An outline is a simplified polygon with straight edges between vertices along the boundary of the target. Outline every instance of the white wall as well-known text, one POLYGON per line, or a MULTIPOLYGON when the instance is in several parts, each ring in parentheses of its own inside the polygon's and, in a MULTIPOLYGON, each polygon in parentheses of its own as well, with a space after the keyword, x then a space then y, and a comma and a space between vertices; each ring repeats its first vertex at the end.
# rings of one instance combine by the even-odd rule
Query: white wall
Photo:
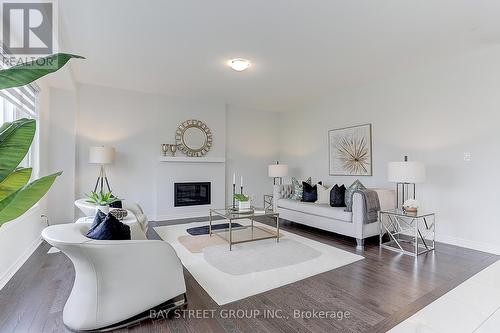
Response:
POLYGON ((406 153, 412 160, 422 160, 427 166, 427 181, 418 187, 417 195, 424 207, 437 213, 437 236, 440 240, 464 246, 500 253, 500 225, 497 214, 500 184, 498 169, 500 162, 500 95, 498 91, 500 84, 500 47, 481 50, 449 61, 414 70, 399 76, 346 91, 332 92, 332 96, 299 108, 293 112, 281 115, 281 125, 282 159, 292 167, 291 173, 300 176, 313 176, 314 180, 322 180, 328 184, 339 183, 351 184, 357 177, 333 177, 328 175, 328 159, 327 130, 366 123, 373 123, 373 177, 360 177, 362 182, 370 186, 393 187, 387 180, 387 165, 389 161, 401 160, 406 153), (464 152, 471 152, 472 162, 464 162, 464 152))
MULTIPOLYGON (((207 157, 224 157, 226 141, 225 108, 224 103, 185 100, 177 97, 142 93, 89 85, 80 85, 79 90, 80 111, 78 118, 77 159, 77 168, 76 179, 78 196, 93 190, 99 167, 88 163, 88 148, 94 145, 108 145, 116 148, 117 155, 114 164, 107 166, 107 174, 114 193, 120 197, 140 203, 151 219, 164 219, 185 216, 195 208, 189 212, 186 207, 174 208, 172 202, 173 180, 195 181, 212 177, 216 183, 212 185, 212 207, 224 206, 224 164, 218 165, 170 163, 159 162, 161 143, 173 143, 175 139, 175 130, 180 123, 188 119, 198 119, 205 122, 213 131, 213 146, 207 157)), ((203 212, 206 217, 208 210, 208 206, 203 206, 203 212)))
POLYGON ((93 145, 108 145, 116 148, 117 156, 115 163, 106 167, 111 186, 115 194, 129 200, 139 202, 151 219, 159 220, 195 216, 206 216, 209 208, 219 208, 231 202, 231 185, 233 172, 245 177, 245 193, 255 195, 257 204, 262 205, 262 194, 272 192, 272 180, 267 177, 267 165, 277 159, 278 153, 277 113, 227 106, 223 103, 190 100, 177 97, 136 92, 89 85, 80 85, 78 90, 79 108, 77 127, 77 137, 76 189, 78 198, 93 189, 99 167, 88 164, 88 148, 93 145), (204 121, 213 131, 213 146, 207 157, 226 157, 226 163, 171 163, 159 162, 161 143, 173 143, 175 130, 182 121, 195 118, 204 121), (173 207, 173 183, 183 181, 212 181, 212 202, 211 206, 185 207, 173 207))
POLYGON ((51 173, 63 170, 63 174, 56 181, 47 195, 47 203, 48 215, 50 224, 69 223, 74 222, 75 212, 74 206, 75 194, 75 165, 76 133, 77 101, 77 95, 76 91, 50 88, 51 101, 50 114, 48 121, 48 143, 49 149, 47 153, 48 159, 47 173, 51 173))
POLYGON ((279 144, 278 140, 279 136, 278 127, 279 115, 276 113, 227 105, 227 114, 226 171, 226 204, 232 204, 232 181, 233 173, 237 174, 237 190, 239 194, 240 176, 244 176, 244 194, 255 196, 255 204, 259 206, 263 206, 263 194, 272 194, 273 179, 268 178, 267 166, 274 163, 278 158, 279 144))

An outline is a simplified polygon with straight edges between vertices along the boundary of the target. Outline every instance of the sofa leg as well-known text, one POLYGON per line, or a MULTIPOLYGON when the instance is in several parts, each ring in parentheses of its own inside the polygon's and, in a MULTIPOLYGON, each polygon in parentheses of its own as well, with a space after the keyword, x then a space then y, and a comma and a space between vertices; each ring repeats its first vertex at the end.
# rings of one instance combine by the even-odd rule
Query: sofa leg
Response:
POLYGON ((364 246, 364 239, 356 238, 357 248, 363 248, 364 246))

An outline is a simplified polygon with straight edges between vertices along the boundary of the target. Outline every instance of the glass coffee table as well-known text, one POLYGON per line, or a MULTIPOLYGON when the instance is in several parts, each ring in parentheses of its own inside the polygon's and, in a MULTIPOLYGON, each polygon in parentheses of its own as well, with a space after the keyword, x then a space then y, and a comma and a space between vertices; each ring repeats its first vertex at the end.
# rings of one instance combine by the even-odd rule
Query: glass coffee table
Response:
POLYGON ((232 245, 241 243, 274 238, 279 242, 279 214, 271 210, 261 209, 255 209, 245 212, 241 212, 230 207, 222 209, 209 209, 209 233, 211 237, 214 234, 226 240, 229 244, 229 250, 232 251, 232 245), (275 227, 262 227, 254 225, 254 219, 257 217, 263 217, 265 216, 273 218, 276 220, 275 227), (213 216, 219 216, 228 221, 228 228, 222 229, 212 230, 213 216), (237 220, 250 219, 250 225, 234 226, 237 220))

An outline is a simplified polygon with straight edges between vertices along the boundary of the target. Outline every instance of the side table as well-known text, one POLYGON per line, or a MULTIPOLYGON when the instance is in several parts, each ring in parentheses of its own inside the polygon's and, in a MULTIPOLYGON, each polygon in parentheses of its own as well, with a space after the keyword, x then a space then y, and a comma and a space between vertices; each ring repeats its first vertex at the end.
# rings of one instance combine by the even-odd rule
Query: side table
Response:
POLYGON ((271 194, 264 194, 263 199, 264 205, 264 209, 267 210, 273 210, 273 195, 271 194))
POLYGON ((380 230, 380 247, 416 257, 421 254, 434 250, 435 246, 435 213, 423 212, 411 213, 407 213, 400 209, 395 209, 391 210, 384 210, 379 212, 380 230), (388 242, 383 242, 383 237, 386 232, 389 236, 388 242))

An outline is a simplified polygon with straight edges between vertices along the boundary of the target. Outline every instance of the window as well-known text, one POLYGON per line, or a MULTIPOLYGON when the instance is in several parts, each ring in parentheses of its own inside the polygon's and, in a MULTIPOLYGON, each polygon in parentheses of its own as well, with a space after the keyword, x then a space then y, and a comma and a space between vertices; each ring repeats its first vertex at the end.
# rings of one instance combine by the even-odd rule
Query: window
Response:
MULTIPOLYGON (((0 127, 3 123, 12 121, 23 118, 35 119, 37 124, 37 130, 39 126, 39 117, 37 103, 38 87, 33 84, 32 84, 21 87, 8 89, 0 91, 0 127)), ((34 176, 38 175, 38 136, 38 129, 37 131, 30 150, 23 161, 21 162, 20 167, 32 167, 34 176)))

